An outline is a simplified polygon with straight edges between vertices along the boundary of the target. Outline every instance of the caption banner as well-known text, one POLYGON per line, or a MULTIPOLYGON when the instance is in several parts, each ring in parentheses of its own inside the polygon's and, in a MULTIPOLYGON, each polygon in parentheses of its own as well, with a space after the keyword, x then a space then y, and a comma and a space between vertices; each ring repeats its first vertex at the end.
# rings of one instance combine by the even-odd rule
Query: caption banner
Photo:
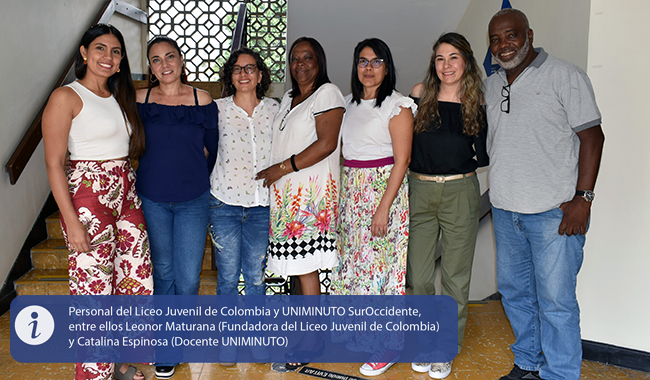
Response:
POLYGON ((449 362, 457 354, 457 304, 450 296, 274 296, 19 296, 11 303, 11 355, 19 362, 210 362, 365 362, 373 354, 383 349, 399 352, 399 362, 411 362, 420 353, 430 353, 429 362, 449 362))

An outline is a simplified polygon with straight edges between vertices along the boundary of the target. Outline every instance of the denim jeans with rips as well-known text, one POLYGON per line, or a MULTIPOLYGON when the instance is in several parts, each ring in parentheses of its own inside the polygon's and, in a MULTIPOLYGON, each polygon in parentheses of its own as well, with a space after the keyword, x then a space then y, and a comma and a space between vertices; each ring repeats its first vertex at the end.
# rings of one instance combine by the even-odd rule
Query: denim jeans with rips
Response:
POLYGON ((265 278, 266 258, 269 235, 269 207, 262 206, 248 207, 228 205, 211 195, 210 200, 210 234, 216 248, 215 261, 218 269, 217 290, 217 295, 237 295, 240 273, 244 276, 246 295, 264 295, 266 291, 265 278))
POLYGON ((582 264, 585 235, 562 236, 557 232, 564 213, 558 208, 535 214, 524 214, 492 208, 497 254, 497 272, 498 288, 503 297, 502 302, 516 338, 511 348, 515 356, 515 364, 524 370, 535 371, 539 370, 541 379, 551 379, 579 380, 582 356, 579 308, 576 295, 577 275, 582 264))

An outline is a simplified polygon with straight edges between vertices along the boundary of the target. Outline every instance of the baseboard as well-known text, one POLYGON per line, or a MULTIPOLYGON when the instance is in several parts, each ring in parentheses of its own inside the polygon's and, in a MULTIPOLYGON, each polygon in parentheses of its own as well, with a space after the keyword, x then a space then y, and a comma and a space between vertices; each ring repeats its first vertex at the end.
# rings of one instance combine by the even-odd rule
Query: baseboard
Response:
POLYGON ((15 261, 8 275, 0 292, 0 315, 4 314, 10 309, 10 305, 12 301, 17 295, 15 291, 14 282, 15 281, 32 269, 32 265, 30 252, 33 247, 47 238, 47 232, 45 219, 58 210, 56 203, 51 193, 50 193, 41 211, 23 245, 18 256, 15 261))
POLYGON ((582 340, 583 355, 583 359, 627 368, 646 372, 650 372, 650 352, 645 352, 598 342, 582 340))
POLYGON ((495 293, 483 299, 482 301, 499 301, 502 299, 502 295, 498 292, 495 293))

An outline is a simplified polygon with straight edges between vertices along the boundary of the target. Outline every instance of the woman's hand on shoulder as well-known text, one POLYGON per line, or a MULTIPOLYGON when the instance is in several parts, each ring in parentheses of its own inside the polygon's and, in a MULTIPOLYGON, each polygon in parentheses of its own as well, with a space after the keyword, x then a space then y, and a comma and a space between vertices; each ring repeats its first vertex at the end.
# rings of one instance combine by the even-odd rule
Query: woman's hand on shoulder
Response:
POLYGON ((199 103, 199 105, 207 105, 213 102, 213 100, 211 96, 207 91, 200 89, 197 88, 197 95, 199 103))
POLYGON ((416 98, 421 98, 422 93, 424 89, 424 87, 423 83, 417 83, 412 89, 410 93, 410 96, 416 98))

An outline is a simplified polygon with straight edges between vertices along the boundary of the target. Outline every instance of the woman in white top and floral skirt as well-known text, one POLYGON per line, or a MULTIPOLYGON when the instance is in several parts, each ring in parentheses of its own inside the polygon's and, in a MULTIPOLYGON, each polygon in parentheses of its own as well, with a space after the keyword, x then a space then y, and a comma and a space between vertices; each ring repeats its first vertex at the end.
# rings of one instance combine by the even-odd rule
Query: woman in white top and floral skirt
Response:
MULTIPOLYGON (((346 97, 346 116, 342 126, 342 150, 345 161, 341 182, 340 217, 337 229, 337 238, 339 242, 340 264, 334 271, 330 290, 337 295, 404 295, 409 221, 407 170, 410 161, 413 130, 413 117, 417 108, 413 101, 395 90, 396 74, 390 49, 382 40, 371 38, 360 42, 355 49, 352 76, 352 93, 346 97)), ((398 351, 403 343, 402 339, 392 339, 387 335, 369 335, 365 333, 351 335, 347 347, 354 351, 363 351, 376 353, 359 369, 364 376, 374 376, 385 372, 397 359, 398 351)))

